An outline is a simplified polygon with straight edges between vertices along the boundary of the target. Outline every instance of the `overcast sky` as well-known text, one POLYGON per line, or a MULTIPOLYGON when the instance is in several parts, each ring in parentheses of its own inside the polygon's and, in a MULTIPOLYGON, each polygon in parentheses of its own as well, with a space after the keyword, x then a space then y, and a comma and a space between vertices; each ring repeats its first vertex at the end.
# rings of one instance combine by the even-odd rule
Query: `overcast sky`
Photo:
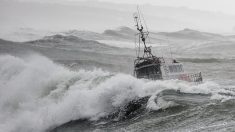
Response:
MULTIPOLYGON (((220 12, 227 13, 227 14, 231 14, 235 15, 235 0, 98 0, 101 1, 115 2, 122 3, 134 3, 132 4, 139 3, 141 4, 146 3, 156 5, 172 6, 177 7, 186 7, 194 9, 205 10, 220 12)), ((75 1, 77 0, 72 0, 75 1)))
POLYGON ((17 0, 20 1, 36 1, 43 2, 41 1, 48 2, 53 2, 51 1, 57 2, 59 1, 63 3, 63 2, 65 3, 71 1, 75 2, 78 1, 103 1, 116 3, 120 3, 139 4, 143 4, 160 5, 164 6, 183 7, 187 7, 193 9, 205 10, 207 11, 222 12, 227 14, 231 14, 235 15, 235 0, 17 0))
POLYGON ((132 15, 136 10, 136 4, 148 4, 140 6, 149 27, 154 31, 169 31, 169 32, 181 30, 185 28, 208 32, 223 33, 231 33, 235 32, 235 0, 0 0, 0 33, 13 32, 19 28, 30 28, 40 30, 58 31, 74 29, 83 30, 88 30, 102 32, 107 29, 111 29, 123 26, 134 27, 132 15), (123 4, 113 4, 115 3, 125 3, 123 4), (157 5, 155 6, 148 6, 150 5, 157 5), (227 14, 233 14, 231 15, 225 15, 227 14), (180 8, 185 7, 187 8, 180 8))

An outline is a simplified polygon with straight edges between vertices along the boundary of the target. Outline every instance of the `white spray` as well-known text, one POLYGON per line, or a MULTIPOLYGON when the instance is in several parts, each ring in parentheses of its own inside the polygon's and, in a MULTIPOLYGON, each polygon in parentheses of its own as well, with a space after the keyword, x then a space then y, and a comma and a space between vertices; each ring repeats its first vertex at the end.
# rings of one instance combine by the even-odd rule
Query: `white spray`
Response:
POLYGON ((64 67, 54 63, 48 58, 38 55, 32 55, 29 57, 21 58, 8 55, 1 55, 0 60, 0 132, 42 132, 65 123, 72 120, 85 119, 96 120, 111 113, 121 106, 138 97, 153 96, 149 99, 148 108, 154 108, 153 98, 156 94, 165 89, 179 89, 182 91, 194 93, 218 93, 219 85, 210 82, 195 86, 191 84, 180 81, 149 81, 137 79, 129 75, 121 74, 111 75, 111 73, 100 70, 87 71, 83 70, 76 71, 72 71, 64 67))

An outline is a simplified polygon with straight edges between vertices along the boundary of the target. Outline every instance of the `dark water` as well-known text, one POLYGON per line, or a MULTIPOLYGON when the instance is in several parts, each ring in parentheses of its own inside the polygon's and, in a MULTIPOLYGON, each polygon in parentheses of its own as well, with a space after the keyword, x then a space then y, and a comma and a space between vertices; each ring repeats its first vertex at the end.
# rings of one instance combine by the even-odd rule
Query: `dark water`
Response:
POLYGON ((49 59, 40 55, 33 55, 21 58, 8 55, 3 55, 0 57, 1 103, 1 131, 22 131, 26 132, 35 131, 67 132, 84 131, 233 131, 234 125, 235 107, 234 100, 235 98, 233 60, 224 61, 223 63, 216 61, 210 61, 207 63, 198 61, 196 63, 191 60, 184 61, 186 70, 193 71, 201 70, 205 81, 201 84, 193 84, 177 80, 159 81, 141 80, 127 74, 107 72, 99 69, 89 70, 84 70, 80 69, 75 71, 55 63, 49 59))
POLYGON ((203 54, 192 55, 179 54, 175 56, 184 64, 186 71, 194 72, 201 71, 203 75, 204 80, 202 84, 193 84, 177 80, 155 81, 137 79, 132 76, 132 56, 125 55, 117 57, 114 55, 107 56, 96 53, 86 53, 78 51, 69 53, 64 51, 49 49, 40 49, 42 53, 48 55, 51 59, 41 55, 35 54, 17 56, 6 54, 0 56, 0 132, 41 132, 48 131, 53 132, 108 131, 181 131, 207 131, 235 131, 234 113, 235 107, 235 84, 234 80, 235 76, 235 71, 234 67, 235 61, 232 57, 226 59, 226 56, 218 57, 214 55, 207 56, 203 54))
POLYGON ((193 100, 191 97, 191 101, 184 97, 180 99, 180 103, 176 96, 170 99, 178 103, 173 106, 165 109, 155 110, 147 110, 142 107, 146 106, 143 101, 139 109, 131 109, 133 110, 131 114, 121 118, 113 120, 107 119, 105 121, 101 120, 99 121, 79 120, 72 122, 67 123, 53 130, 53 131, 60 132, 69 131, 67 132, 82 131, 233 131, 234 129, 234 100, 230 100, 222 102, 215 100, 211 100, 203 95, 193 95, 193 100))
POLYGON ((165 87, 154 95, 138 98, 131 102, 130 102, 119 108, 125 110, 116 110, 119 112, 94 121, 87 119, 77 120, 66 123, 52 130, 54 132, 64 132, 87 131, 196 131, 194 132, 203 131, 235 131, 234 113, 235 107, 235 103, 234 80, 235 74, 233 66, 235 61, 230 59, 227 60, 223 59, 189 59, 178 59, 184 62, 187 71, 202 71, 204 78, 204 84, 185 86, 184 81, 182 85, 174 84, 179 86, 170 88, 173 82, 154 82, 157 83, 166 83, 165 87), (150 101, 153 100, 160 107, 149 107, 150 101))

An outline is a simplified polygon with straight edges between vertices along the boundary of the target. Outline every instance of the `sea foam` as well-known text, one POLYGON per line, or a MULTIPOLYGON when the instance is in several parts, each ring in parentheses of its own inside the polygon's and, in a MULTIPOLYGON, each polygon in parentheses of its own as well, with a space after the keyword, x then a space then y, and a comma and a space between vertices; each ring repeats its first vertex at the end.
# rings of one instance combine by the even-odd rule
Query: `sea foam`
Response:
POLYGON ((143 97, 150 96, 147 108, 153 110, 157 108, 165 107, 167 105, 159 106, 153 106, 156 105, 153 101, 155 96, 164 89, 173 89, 191 93, 215 93, 215 98, 217 93, 221 91, 218 84, 211 82, 206 82, 200 85, 196 85, 176 80, 160 81, 153 81, 140 79, 136 79, 134 76, 118 73, 110 73, 99 69, 95 69, 91 71, 81 70, 77 71, 73 71, 60 65, 45 57, 40 55, 31 55, 27 57, 17 57, 9 55, 1 55, 0 60, 0 132, 42 132, 48 130, 72 120, 84 119, 95 120, 108 115, 119 108, 134 99, 143 97))

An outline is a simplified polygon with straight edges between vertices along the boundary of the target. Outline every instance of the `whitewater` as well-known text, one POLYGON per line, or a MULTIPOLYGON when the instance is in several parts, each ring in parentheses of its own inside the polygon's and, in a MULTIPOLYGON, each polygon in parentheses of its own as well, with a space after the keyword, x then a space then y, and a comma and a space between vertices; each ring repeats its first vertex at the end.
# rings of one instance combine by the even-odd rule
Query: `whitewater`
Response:
POLYGON ((235 93, 232 89, 226 88, 213 81, 205 81, 201 84, 194 84, 178 80, 154 81, 139 79, 127 74, 111 72, 105 71, 101 69, 86 70, 82 69, 77 70, 73 70, 55 62, 44 56, 36 54, 18 57, 11 55, 0 55, 0 132, 27 132, 62 131, 82 130, 85 131, 130 131, 143 130, 152 131, 156 130, 163 131, 193 131, 212 130, 215 128, 224 128, 221 126, 234 126, 233 119, 222 115, 224 111, 229 113, 235 108, 233 102, 235 93), (160 95, 164 96, 164 90, 181 91, 182 100, 177 97, 172 100, 162 99, 160 95), (202 98, 207 97, 201 101, 196 98, 190 102, 182 97, 186 94, 197 95, 202 98), (191 115, 189 122, 182 119, 185 113, 191 115), (171 125, 167 123, 161 126, 159 122, 162 124, 164 120, 174 124, 180 121, 180 125, 171 125), (132 111, 133 102, 142 108, 134 106, 135 113, 129 116, 132 111), (213 118, 206 118, 210 113, 214 113, 213 118), (80 123, 84 123, 84 125, 73 127, 80 123), (200 116, 194 116, 200 111, 200 116), (223 112, 220 107, 225 107, 223 112), (90 124, 91 126, 85 126, 85 124, 90 124), (219 116, 216 112, 220 112, 219 116), (164 125, 168 124, 168 128, 164 125), (218 109, 222 111, 215 111, 218 109), (227 120, 220 120, 224 118, 227 120))

